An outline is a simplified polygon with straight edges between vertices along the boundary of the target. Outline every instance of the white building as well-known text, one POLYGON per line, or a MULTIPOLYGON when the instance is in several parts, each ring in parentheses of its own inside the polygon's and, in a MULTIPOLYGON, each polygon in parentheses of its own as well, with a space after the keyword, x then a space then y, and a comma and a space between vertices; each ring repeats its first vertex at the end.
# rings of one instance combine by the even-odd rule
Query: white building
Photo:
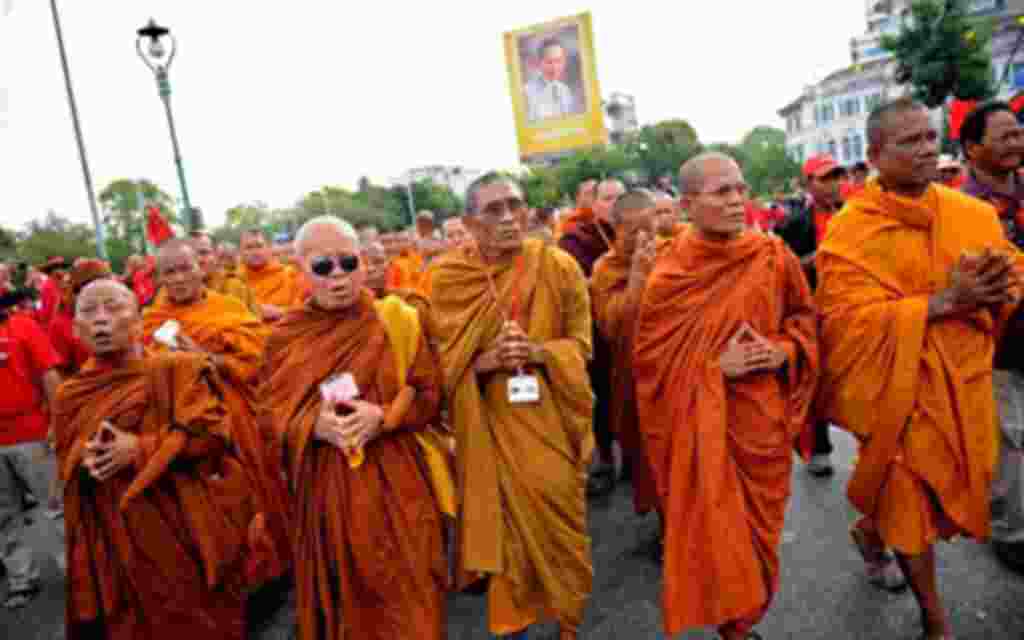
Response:
MULTIPOLYGON (((880 44, 882 35, 898 33, 909 12, 910 0, 866 0, 865 5, 866 33, 851 40, 851 65, 834 72, 816 84, 806 87, 798 97, 777 112, 785 121, 788 148, 795 159, 801 162, 811 155, 830 152, 840 164, 848 165, 865 160, 867 115, 877 105, 904 95, 907 90, 893 81, 892 76, 895 65, 880 44)), ((993 69, 996 80, 1007 80, 999 87, 1004 98, 1024 89, 1024 46, 1019 48, 1008 74, 1005 69, 1024 32, 1024 28, 1016 22, 1016 17, 1024 15, 1024 0, 971 0, 971 8, 980 16, 992 15, 999 21, 992 40, 993 69)), ((933 113, 937 127, 941 125, 941 110, 933 113)))

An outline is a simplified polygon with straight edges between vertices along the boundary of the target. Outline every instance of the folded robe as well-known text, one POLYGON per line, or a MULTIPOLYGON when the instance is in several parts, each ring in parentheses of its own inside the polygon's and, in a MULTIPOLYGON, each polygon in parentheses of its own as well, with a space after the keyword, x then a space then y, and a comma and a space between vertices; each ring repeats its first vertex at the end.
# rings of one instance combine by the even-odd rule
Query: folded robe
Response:
POLYGON ((276 260, 272 260, 261 269, 253 269, 247 266, 242 269, 243 278, 251 290, 258 304, 275 306, 285 310, 301 306, 305 296, 305 288, 302 274, 276 260))

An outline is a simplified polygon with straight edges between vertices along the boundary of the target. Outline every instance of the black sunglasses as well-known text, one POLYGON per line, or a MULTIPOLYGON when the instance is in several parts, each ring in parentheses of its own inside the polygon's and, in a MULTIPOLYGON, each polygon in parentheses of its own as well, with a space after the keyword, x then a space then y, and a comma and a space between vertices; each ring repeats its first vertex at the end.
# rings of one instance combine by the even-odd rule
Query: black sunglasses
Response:
POLYGON ((332 274, 336 266, 345 273, 352 273, 358 269, 360 263, 358 255, 341 255, 336 258, 328 256, 321 256, 313 259, 310 266, 312 272, 319 277, 327 277, 332 274))

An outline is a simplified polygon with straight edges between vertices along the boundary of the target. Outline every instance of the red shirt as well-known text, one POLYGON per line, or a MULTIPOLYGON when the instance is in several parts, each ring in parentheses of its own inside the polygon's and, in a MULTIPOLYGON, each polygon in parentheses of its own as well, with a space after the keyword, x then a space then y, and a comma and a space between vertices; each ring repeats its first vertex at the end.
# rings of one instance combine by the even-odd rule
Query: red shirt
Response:
POLYGON ((131 286, 138 300, 139 304, 144 306, 149 304, 155 295, 156 291, 156 287, 153 278, 153 271, 147 266, 133 273, 131 279, 131 286))
POLYGON ((49 329, 49 338, 54 348, 64 364, 67 372, 73 374, 79 371, 92 354, 83 342, 74 335, 73 326, 73 316, 69 310, 62 306, 58 311, 51 322, 49 329))
POLYGON ((0 446, 45 440, 48 426, 48 416, 41 387, 43 375, 48 371, 61 365, 62 361, 38 323, 28 314, 13 314, 0 323, 0 390, 0 446))
POLYGON ((40 288, 40 307, 37 313, 37 319, 43 330, 47 329, 60 304, 62 297, 62 293, 60 284, 55 276, 47 276, 40 288))

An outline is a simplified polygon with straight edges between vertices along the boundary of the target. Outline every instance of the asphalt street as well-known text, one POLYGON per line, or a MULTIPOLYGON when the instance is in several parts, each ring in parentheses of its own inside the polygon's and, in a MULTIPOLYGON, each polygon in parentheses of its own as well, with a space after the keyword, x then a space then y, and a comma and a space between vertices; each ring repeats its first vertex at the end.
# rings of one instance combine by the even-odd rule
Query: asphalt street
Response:
MULTIPOLYGON (((853 440, 835 431, 837 474, 828 480, 809 477, 799 462, 794 469, 791 500, 782 553, 781 590, 764 622, 757 628, 766 640, 916 640, 920 634, 915 606, 910 593, 894 596, 877 591, 866 582, 860 561, 849 542, 847 530, 854 517, 845 500, 845 487, 854 458, 853 440)), ((629 485, 623 485, 607 500, 591 503, 590 520, 595 570, 594 593, 581 636, 590 640, 660 638, 660 570, 646 552, 657 527, 654 516, 641 521, 633 514, 629 485)), ((939 578, 943 597, 951 613, 957 640, 1019 640, 1024 638, 1024 577, 1002 568, 987 545, 962 540, 939 548, 939 578)), ((0 611, 0 640, 54 640, 63 638, 64 584, 49 553, 57 548, 58 540, 48 531, 53 523, 40 515, 32 527, 40 559, 45 563, 43 592, 29 607, 17 612, 0 611)), ((486 640, 484 598, 458 595, 449 600, 449 639, 486 640)), ((268 628, 252 635, 257 640, 287 640, 293 637, 293 611, 283 606, 268 628)), ((712 630, 696 630, 678 637, 692 640, 717 638, 712 630)), ((554 626, 536 629, 531 638, 554 638, 554 626)))

